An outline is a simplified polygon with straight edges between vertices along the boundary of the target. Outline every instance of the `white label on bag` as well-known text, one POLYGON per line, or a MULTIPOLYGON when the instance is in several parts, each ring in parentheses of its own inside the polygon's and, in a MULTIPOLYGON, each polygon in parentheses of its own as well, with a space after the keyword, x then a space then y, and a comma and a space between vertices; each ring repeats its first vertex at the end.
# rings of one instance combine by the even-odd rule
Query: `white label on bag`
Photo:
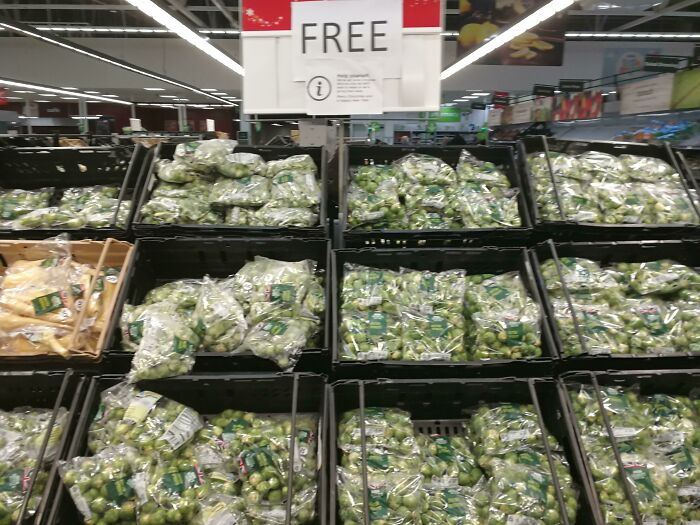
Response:
POLYGON ((664 519, 661 519, 657 520, 644 520, 641 525, 666 525, 667 521, 664 519))
POLYGON ((689 496, 696 497, 700 496, 700 486, 696 485, 689 486, 681 487, 678 489, 678 496, 689 496))
POLYGON ((519 430, 515 431, 509 431, 502 435, 501 439, 505 442, 515 441, 524 439, 528 437, 532 434, 529 430, 519 430))
POLYGON ((639 429, 630 427, 612 427, 613 435, 616 439, 627 439, 635 436, 639 433, 639 429))
POLYGON ((459 486, 458 478, 447 476, 439 477, 434 475, 431 480, 432 485, 436 487, 443 488, 451 488, 459 486))
POLYGON ((194 435, 201 427, 201 422, 196 412, 189 408, 185 408, 180 413, 175 420, 161 437, 171 446, 171 450, 176 450, 191 439, 194 435))
POLYGON ((135 493, 138 501, 141 505, 145 504, 148 500, 147 489, 147 474, 143 472, 140 472, 135 474, 132 478, 132 482, 135 493))
POLYGON ((601 346, 588 346, 588 354, 593 355, 610 354, 611 350, 607 347, 601 346))
POLYGON ((445 207, 445 202, 442 201, 437 199, 424 199, 421 203, 423 207, 440 209, 444 209, 445 207))
POLYGON ((656 443, 671 443, 684 442, 686 435, 686 433, 679 431, 668 431, 670 432, 665 432, 657 436, 655 440, 656 443))
POLYGON ((153 392, 143 391, 136 396, 131 402, 124 413, 123 420, 126 421, 130 421, 137 424, 145 420, 148 415, 160 399, 162 396, 153 392))
POLYGON ((420 355, 420 361, 442 361, 449 360, 449 353, 433 352, 427 352, 420 355))
POLYGON ((419 312, 422 314, 433 314, 434 309, 432 305, 420 305, 419 308, 419 312))
POLYGON ((538 520, 528 516, 518 515, 511 515, 507 517, 506 525, 536 525, 539 523, 538 520))
POLYGON ((364 352, 360 352, 357 354, 358 360, 382 360, 388 358, 388 351, 373 350, 375 351, 364 352))
POLYGON ((370 296, 370 297, 359 299, 358 302, 359 305, 365 307, 377 306, 382 304, 382 297, 378 296, 370 296))
POLYGON ((82 515, 88 520, 92 518, 92 513, 89 507, 88 503, 81 493, 77 485, 73 485, 69 490, 70 495, 74 501, 75 505, 82 515))

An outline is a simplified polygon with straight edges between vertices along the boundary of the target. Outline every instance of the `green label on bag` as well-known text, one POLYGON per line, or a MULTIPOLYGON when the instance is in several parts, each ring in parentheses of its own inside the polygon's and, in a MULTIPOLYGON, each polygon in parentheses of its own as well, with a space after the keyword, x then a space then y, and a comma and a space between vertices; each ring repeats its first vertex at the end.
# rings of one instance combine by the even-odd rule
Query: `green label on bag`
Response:
POLYGON ((206 326, 202 320, 198 319, 193 328, 193 330, 200 338, 203 337, 206 332, 206 326))
POLYGON ((434 438, 434 442, 436 446, 436 456, 442 460, 447 461, 452 461, 454 458, 454 450, 448 438, 443 436, 439 436, 434 438))
POLYGON ((294 176, 291 174, 282 174, 280 175, 279 175, 273 179, 273 183, 277 184, 290 183, 294 182, 294 176))
POLYGON ((515 346, 520 345, 524 336, 525 330, 523 324, 519 322, 508 322, 506 325, 506 345, 511 346, 515 346))
POLYGON ((373 469, 385 471, 389 468, 389 456, 386 454, 369 454, 367 457, 367 465, 373 469))
POLYGON ((274 467, 275 463, 273 458, 273 454, 269 449, 265 448, 256 447, 247 450, 242 453, 239 459, 239 464, 241 472, 245 475, 248 475, 252 473, 268 467, 274 467))
POLYGON ((687 447, 683 446, 667 454, 666 456, 676 469, 683 471, 687 471, 694 470, 696 466, 691 454, 687 447))
POLYGON ((247 186, 251 184, 252 179, 251 176, 246 176, 239 178, 238 181, 241 185, 247 186))
POLYGON ((666 334, 669 330, 668 326, 664 322, 662 318, 661 312, 655 305, 638 310, 645 324, 652 335, 657 336, 666 334))
POLYGON ((26 490, 30 479, 31 469, 13 469, 0 476, 0 493, 5 492, 24 493, 26 490))
POLYGON ((268 333, 273 336, 280 336, 285 334, 289 326, 284 322, 276 320, 272 320, 267 322, 263 325, 262 329, 268 333))
POLYGON ((368 490, 369 494, 369 504, 368 502, 370 517, 371 521, 386 519, 389 515, 388 496, 384 488, 371 488, 368 490))
POLYGON ((202 484, 202 475, 198 468, 193 467, 182 470, 178 470, 166 473, 162 479, 162 483, 168 493, 182 494, 185 490, 198 487, 202 484))
POLYGON ((498 285, 484 285, 488 296, 492 298, 497 300, 501 300, 506 298, 512 294, 508 289, 498 285))
POLYGON ((438 315, 429 315, 429 329, 430 337, 441 338, 445 337, 448 329, 446 319, 438 315))
POLYGON ((436 288, 435 279, 435 275, 431 274, 424 274, 421 276, 420 287, 421 291, 431 292, 435 292, 436 288))
POLYGON ((541 456, 533 452, 527 451, 522 452, 518 453, 518 462, 525 465, 534 466, 541 466, 541 456))
POLYGON ((387 321, 386 317, 383 313, 377 312, 372 312, 368 314, 368 334, 371 336, 377 336, 386 334, 387 330, 387 321))
POLYGON ((468 508, 464 496, 456 489, 447 488, 447 489, 442 490, 441 494, 446 504, 446 515, 457 518, 464 518, 468 512, 468 508))
POLYGON ((66 307, 66 304, 63 292, 57 291, 46 295, 38 297, 32 300, 32 304, 36 315, 42 315, 66 307))
POLYGON ((70 284, 70 289, 72 297, 82 297, 84 292, 84 287, 80 284, 72 284, 71 286, 70 284))
POLYGON ((502 417, 507 421, 516 421, 522 419, 523 414, 521 410, 517 406, 510 404, 505 404, 501 406, 500 411, 499 411, 502 417))
POLYGON ((127 327, 127 332, 129 337, 132 341, 137 343, 140 342, 143 336, 144 320, 139 320, 128 324, 127 327))
POLYGON ((651 397, 652 407, 652 412, 655 417, 661 417, 665 418, 678 414, 679 412, 673 401, 669 396, 662 394, 656 394, 651 397))
POLYGON ((627 411, 630 407, 629 402, 626 395, 618 390, 613 388, 607 388, 609 389, 604 389, 604 393, 607 398, 607 408, 611 409, 615 413, 622 413, 627 411))
POLYGON ((531 497, 543 502, 547 502, 547 497, 549 482, 546 476, 539 472, 533 471, 527 479, 524 492, 531 497))
POLYGON ((104 289, 104 279, 100 276, 96 281, 94 289, 94 292, 102 292, 104 289))
POLYGON ((250 422, 240 418, 236 418, 229 421, 226 425, 223 430, 224 433, 234 433, 239 431, 243 429, 249 428, 252 426, 250 422))
POLYGON ((180 354, 184 354, 192 352, 195 350, 195 345, 191 342, 184 339, 178 338, 180 337, 175 336, 173 340, 173 345, 172 349, 174 353, 180 354))
POLYGON ((269 299, 271 302, 288 303, 293 303, 296 299, 296 288, 294 285, 286 284, 274 284, 270 286, 269 293, 269 299))
POLYGON ((607 327, 602 324, 598 315, 598 312, 594 310, 584 310, 581 312, 583 319, 583 327, 585 332, 592 333, 599 333, 608 331, 607 327))
POLYGON ((97 421, 101 420, 104 414, 105 410, 105 405, 101 402, 98 407, 98 409, 94 417, 93 421, 97 421))
POLYGON ((435 185, 431 185, 426 188, 426 193, 429 195, 433 196, 442 193, 443 190, 442 187, 435 185))
POLYGON ((379 271, 370 271, 367 276, 367 280, 368 284, 373 285, 382 284, 384 281, 383 274, 384 276, 383 272, 379 271))
POLYGON ((58 264, 58 258, 54 257, 53 257, 43 260, 40 266, 44 268, 48 268, 57 266, 58 264))
POLYGON ((111 480, 106 483, 104 487, 107 495, 107 499, 119 505, 134 497, 134 492, 133 483, 131 478, 123 478, 118 480, 111 480))
POLYGON ((630 481, 635 485, 637 494, 640 500, 645 501, 649 501, 655 498, 656 494, 656 490, 652 480, 649 470, 646 466, 637 464, 624 465, 625 473, 630 481))

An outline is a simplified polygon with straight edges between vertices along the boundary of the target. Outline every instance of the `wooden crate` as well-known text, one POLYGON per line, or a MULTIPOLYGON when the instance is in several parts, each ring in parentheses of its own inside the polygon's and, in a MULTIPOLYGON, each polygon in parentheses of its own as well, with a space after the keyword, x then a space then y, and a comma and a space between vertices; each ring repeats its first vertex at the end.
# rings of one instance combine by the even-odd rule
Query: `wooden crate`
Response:
MULTIPOLYGON (((71 334, 62 336, 60 346, 68 350, 67 354, 49 349, 46 344, 32 346, 29 338, 21 336, 10 337, 0 334, 0 360, 24 360, 28 358, 62 358, 92 361, 97 361, 101 359, 107 332, 125 276, 133 260, 134 246, 130 243, 109 238, 104 241, 85 240, 81 241, 48 241, 4 240, 0 242, 0 276, 4 276, 6 269, 17 261, 36 261, 50 259, 68 248, 72 259, 76 263, 89 265, 93 267, 89 281, 80 294, 81 299, 71 299, 71 321, 60 325, 62 331, 71 334), (101 285, 109 291, 109 295, 100 294, 101 306, 92 322, 86 319, 96 287, 101 285), (102 281, 98 278, 107 268, 121 268, 119 275, 113 281, 106 277, 102 281)), ((0 282, 0 296, 5 291, 0 282)), ((0 310, 0 316, 9 314, 0 310)))

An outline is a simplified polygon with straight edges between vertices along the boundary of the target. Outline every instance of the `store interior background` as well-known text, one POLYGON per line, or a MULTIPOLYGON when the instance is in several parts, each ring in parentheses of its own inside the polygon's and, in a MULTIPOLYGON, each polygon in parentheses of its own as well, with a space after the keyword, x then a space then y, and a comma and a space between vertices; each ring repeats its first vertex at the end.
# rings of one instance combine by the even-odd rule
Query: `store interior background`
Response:
MULTIPOLYGON (((0 8, 0 14, 39 27, 60 28, 52 33, 135 65, 203 89, 216 89, 237 106, 215 107, 204 97, 35 39, 0 30, 0 69, 3 77, 58 87, 72 87, 134 102, 134 108, 101 102, 88 103, 90 133, 122 133, 132 116, 140 119, 144 129, 151 133, 187 131, 197 133, 207 131, 206 119, 214 119, 216 131, 235 137, 238 131, 248 131, 251 142, 258 144, 303 139, 305 115, 261 117, 264 122, 250 122, 255 116, 245 115, 241 78, 178 37, 160 34, 142 36, 117 30, 127 28, 157 28, 152 20, 124 3, 114 2, 114 10, 89 2, 66 2, 54 9, 49 4, 41 11, 35 3, 30 10, 8 4, 0 8), (113 28, 114 32, 68 31, 70 27, 113 28), (177 104, 186 106, 186 121, 178 120, 177 104), (148 91, 144 88, 159 88, 163 91, 148 91)), ((432 125, 424 114, 386 114, 382 116, 354 116, 346 122, 345 139, 351 141, 378 140, 392 145, 407 135, 412 143, 443 143, 458 132, 469 143, 486 123, 486 111, 469 109, 472 102, 489 102, 493 91, 502 90, 514 95, 531 93, 534 84, 557 84, 561 78, 596 78, 602 77, 607 53, 625 50, 684 56, 693 55, 694 41, 607 40, 592 37, 587 40, 567 40, 562 67, 471 65, 442 83, 444 116, 432 125), (489 94, 464 100, 459 99, 474 92, 489 94)), ((78 102, 59 96, 46 97, 39 93, 23 93, 11 88, 6 106, 0 107, 0 132, 35 133, 79 133, 78 102), (34 107, 33 119, 22 118, 34 107)), ((662 10, 666 6, 651 2, 628 1, 611 15, 610 4, 599 2, 575 4, 566 20, 566 30, 609 30, 652 12, 662 10)), ((697 112, 653 116, 640 119, 633 117, 609 118, 597 123, 594 138, 584 123, 555 125, 555 133, 581 139, 612 139, 623 129, 643 126, 651 117, 656 121, 699 120, 697 112)), ((678 32, 700 30, 700 2, 685 2, 683 10, 666 8, 669 13, 634 27, 631 31, 678 32)), ((208 0, 186 2, 185 10, 202 24, 202 31, 224 29, 236 33, 229 19, 208 0)), ((446 67, 456 58, 455 27, 459 3, 447 0, 443 60, 446 67)), ((240 34, 207 34, 214 44, 234 59, 240 58, 240 34)), ((617 97, 613 93, 605 98, 604 114, 617 111, 617 97)), ((221 4, 235 20, 239 3, 233 0, 221 4)), ((696 144, 700 139, 694 138, 687 143, 696 144)), ((323 118, 315 124, 327 123, 323 118)))

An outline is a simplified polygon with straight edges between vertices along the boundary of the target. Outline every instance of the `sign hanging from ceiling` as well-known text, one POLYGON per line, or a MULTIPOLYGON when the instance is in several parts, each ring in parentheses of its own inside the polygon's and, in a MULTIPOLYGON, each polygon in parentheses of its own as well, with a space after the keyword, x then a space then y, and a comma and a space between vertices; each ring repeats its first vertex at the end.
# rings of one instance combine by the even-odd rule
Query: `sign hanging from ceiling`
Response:
POLYGON ((438 110, 440 106, 441 33, 441 0, 251 0, 242 0, 242 31, 243 61, 246 67, 244 82, 244 112, 248 114, 301 113, 317 115, 377 114, 388 111, 423 111, 438 110))

